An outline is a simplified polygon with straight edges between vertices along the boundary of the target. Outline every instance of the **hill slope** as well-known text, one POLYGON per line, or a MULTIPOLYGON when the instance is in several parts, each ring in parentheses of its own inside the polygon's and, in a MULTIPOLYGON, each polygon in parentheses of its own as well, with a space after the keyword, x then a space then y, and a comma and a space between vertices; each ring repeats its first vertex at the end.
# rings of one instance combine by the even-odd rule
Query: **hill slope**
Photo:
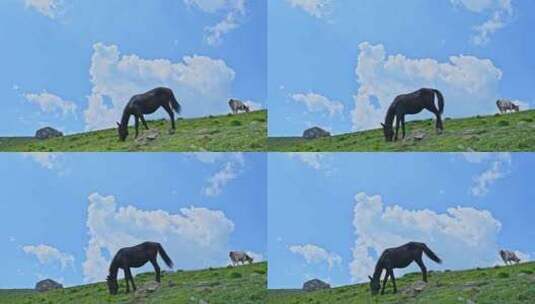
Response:
POLYGON ((110 129, 71 135, 45 140, 40 140, 33 138, 0 138, 0 151, 13 152, 29 152, 33 151, 50 152, 56 151, 60 152, 73 151, 83 152, 90 151, 212 151, 262 151, 266 150, 267 122, 267 111, 263 110, 242 114, 177 120, 175 134, 169 134, 170 122, 165 120, 149 121, 148 125, 151 130, 145 131, 140 124, 140 134, 147 134, 158 131, 158 138, 151 140, 133 140, 134 130, 131 126, 129 131, 130 135, 125 142, 119 142, 116 129, 110 129))
POLYGON ((309 303, 349 304, 362 303, 457 303, 466 304, 470 303, 487 304, 508 303, 506 304, 535 303, 535 262, 512 266, 461 271, 443 272, 434 272, 429 274, 427 286, 419 293, 412 293, 404 291, 412 284, 421 279, 421 273, 408 274, 396 280, 398 288, 398 293, 393 295, 390 282, 387 286, 385 295, 372 297, 369 290, 368 284, 362 284, 342 287, 308 293, 294 290, 273 290, 268 292, 268 303, 272 304, 279 303, 290 303, 294 304, 309 303))
POLYGON ((378 129, 339 135, 326 138, 307 140, 297 137, 273 137, 268 139, 268 150, 273 151, 298 151, 305 152, 328 151, 445 151, 449 152, 456 151, 535 151, 535 110, 503 115, 483 116, 455 119, 445 119, 444 124, 445 130, 443 134, 437 135, 434 129, 434 122, 430 119, 422 121, 413 121, 406 124, 407 136, 405 140, 389 143, 385 142, 382 129, 378 129), (420 140, 415 139, 413 135, 425 133, 425 137, 420 140))
MULTIPOLYGON (((120 288, 118 296, 110 296, 105 282, 101 283, 74 287, 42 293, 20 290, 0 290, 0 303, 20 304, 25 303, 48 303, 52 304, 73 303, 81 304, 96 303, 167 303, 196 304, 200 303, 221 304, 260 304, 266 302, 267 262, 231 268, 230 267, 197 271, 166 273, 161 278, 161 288, 152 293, 137 295, 133 293, 125 294, 124 281, 119 281, 120 288)), ((139 289, 145 283, 154 281, 154 273, 144 273, 136 276, 135 281, 139 289)))

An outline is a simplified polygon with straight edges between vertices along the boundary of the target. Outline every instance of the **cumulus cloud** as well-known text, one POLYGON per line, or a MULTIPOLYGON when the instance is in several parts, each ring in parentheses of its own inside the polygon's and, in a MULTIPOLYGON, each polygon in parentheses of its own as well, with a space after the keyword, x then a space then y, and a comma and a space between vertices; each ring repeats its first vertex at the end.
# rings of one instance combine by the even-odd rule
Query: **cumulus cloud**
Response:
POLYGON ((158 86, 166 86, 171 88, 182 107, 184 116, 199 116, 226 112, 228 108, 226 101, 230 96, 231 85, 236 74, 223 60, 213 59, 209 57, 196 55, 183 57, 182 62, 174 62, 164 59, 143 59, 136 55, 121 55, 117 46, 97 43, 93 46, 93 51, 90 70, 91 82, 93 86, 91 94, 88 98, 88 107, 84 113, 86 124, 86 129, 91 130, 114 126, 115 121, 119 119, 125 105, 133 95, 141 93, 158 86))
POLYGON ((489 187, 493 184, 499 179, 507 175, 509 170, 509 167, 512 161, 510 153, 498 153, 494 155, 493 159, 490 163, 490 167, 478 175, 473 178, 473 184, 471 188, 471 192, 473 196, 481 197, 485 195, 489 192, 489 187))
POLYGON ((310 244, 306 244, 302 245, 293 245, 288 248, 292 253, 297 254, 302 256, 308 264, 312 264, 327 263, 329 268, 332 269, 336 265, 340 266, 342 262, 342 257, 335 253, 330 252, 323 248, 316 245, 310 244))
MULTIPOLYGON (((226 160, 220 169, 213 175, 207 179, 208 184, 203 190, 204 195, 212 197, 217 196, 221 194, 225 185, 226 185, 231 181, 238 177, 245 163, 245 160, 242 153, 235 153, 227 155, 218 155, 226 160)), ((208 161, 207 157, 212 157, 210 156, 202 155, 200 159, 202 161, 208 161)))
POLYGON ((332 9, 332 0, 287 0, 292 7, 301 9, 310 15, 316 18, 321 19, 327 17, 331 13, 332 9))
POLYGON ((62 6, 62 0, 24 0, 26 8, 30 8, 51 19, 55 19, 58 15, 62 6))
MULTIPOLYGON (((372 274, 378 257, 384 249, 399 246, 410 241, 417 241, 426 243, 437 255, 443 259, 443 264, 439 265, 432 262, 427 262, 429 269, 460 269, 491 266, 495 263, 497 253, 499 249, 497 242, 497 236, 501 228, 501 224, 489 211, 466 207, 448 208, 445 213, 438 213, 429 209, 417 210, 409 210, 397 205, 385 207, 382 198, 378 195, 370 196, 365 193, 357 193, 355 197, 353 224, 356 238, 353 250, 353 259, 350 265, 351 278, 357 282, 366 281, 368 275, 372 274)), ((414 265, 402 270, 396 270, 398 275, 417 270, 414 265)))
POLYGON ((221 44, 224 36, 240 26, 241 22, 246 13, 245 5, 246 1, 244 0, 184 0, 185 3, 190 6, 194 6, 207 13, 212 13, 225 12, 225 16, 221 21, 214 25, 205 28, 205 40, 209 45, 216 46, 221 44))
POLYGON ((23 157, 32 159, 34 161, 40 165, 44 168, 52 170, 52 169, 56 169, 60 165, 61 153, 38 152, 26 152, 22 153, 23 157))
POLYGON ((44 91, 39 94, 31 93, 27 93, 23 94, 24 98, 29 102, 38 105, 43 112, 48 113, 61 113, 65 117, 70 114, 76 117, 76 111, 77 107, 75 103, 71 101, 65 100, 58 96, 44 91))
POLYGON ((491 35, 503 28, 508 24, 514 12, 512 0, 450 0, 452 4, 466 9, 475 13, 484 14, 489 15, 489 19, 482 24, 474 26, 473 29, 475 33, 472 37, 472 42, 477 45, 486 45, 490 40, 491 35))
POLYGON ((310 167, 316 170, 319 170, 325 167, 324 163, 323 165, 323 160, 324 160, 326 156, 324 153, 312 152, 292 152, 287 154, 290 158, 294 158, 300 161, 310 167))
MULTIPOLYGON (((368 42, 359 43, 358 63, 355 72, 359 88, 357 93, 354 97, 355 107, 351 112, 354 130, 376 128, 383 119, 387 108, 396 96, 403 93, 408 93, 423 87, 431 87, 439 89, 445 96, 445 116, 462 116, 493 113, 495 109, 495 102, 498 98, 499 83, 502 77, 502 71, 490 60, 465 55, 451 56, 448 62, 440 62, 432 58, 412 59, 400 54, 387 56, 384 46, 380 44, 374 46, 368 42)), ((421 115, 432 115, 428 112, 421 115)))
POLYGON ((22 249, 25 253, 35 255, 41 264, 60 263, 62 269, 63 269, 70 265, 70 266, 74 267, 74 258, 71 254, 64 253, 54 247, 42 244, 37 245, 27 245, 22 247, 22 249))
POLYGON ((251 251, 246 251, 246 254, 252 258, 254 262, 260 262, 265 261, 265 258, 263 254, 258 253, 251 251))
POLYGON ((103 280, 107 274, 111 257, 121 248, 135 245, 148 240, 160 242, 179 269, 194 269, 225 265, 227 264, 229 238, 234 229, 234 223, 226 217, 222 211, 191 207, 182 209, 177 213, 171 213, 161 210, 143 210, 130 205, 119 207, 114 196, 103 196, 97 193, 89 195, 89 203, 87 213, 87 225, 89 240, 86 250, 86 258, 83 264, 84 279, 88 282, 93 282, 103 280))
POLYGON ((306 94, 302 93, 291 94, 291 98, 296 102, 304 104, 310 112, 327 112, 331 118, 337 114, 343 115, 344 106, 341 102, 333 100, 319 94, 313 93, 311 92, 306 94))

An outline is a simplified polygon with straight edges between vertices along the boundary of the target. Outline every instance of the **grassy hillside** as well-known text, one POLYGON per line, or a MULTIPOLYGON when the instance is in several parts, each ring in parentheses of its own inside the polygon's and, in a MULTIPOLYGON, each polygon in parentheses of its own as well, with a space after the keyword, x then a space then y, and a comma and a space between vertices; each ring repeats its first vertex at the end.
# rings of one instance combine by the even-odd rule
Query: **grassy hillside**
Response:
POLYGON ((431 119, 422 121, 414 121, 406 124, 407 136, 405 140, 389 143, 385 142, 382 129, 378 129, 346 134, 311 140, 294 137, 274 137, 268 139, 268 150, 273 151, 300 151, 304 152, 323 151, 472 151, 535 151, 535 109, 512 114, 502 115, 482 116, 457 119, 446 119, 444 123, 445 130, 443 134, 437 135, 434 129, 434 123, 431 119), (413 135, 425 133, 424 139, 416 140, 413 135))
MULTIPOLYGON (((175 134, 169 134, 170 122, 165 120, 149 121, 150 132, 158 131, 158 138, 151 140, 134 140, 134 129, 130 128, 129 133, 130 135, 125 142, 119 142, 116 129, 111 129, 77 134, 45 140, 40 140, 33 138, 18 138, 0 137, 0 151, 24 152, 37 151, 47 152, 54 151, 176 151, 260 151, 266 150, 267 122, 267 110, 262 110, 236 115, 229 115, 179 120, 176 123, 176 130, 175 134)), ((146 131, 140 125, 140 134, 150 134, 146 131)))
MULTIPOLYGON (((80 304, 95 303, 166 303, 197 304, 201 303, 220 304, 241 304, 266 303, 267 262, 231 268, 230 267, 197 271, 166 273, 161 278, 161 288, 152 293, 137 295, 133 293, 125 294, 124 281, 119 281, 120 288, 118 296, 109 296, 106 283, 102 283, 80 286, 40 293, 22 290, 0 290, 0 303, 20 304, 41 303, 51 304, 74 303, 80 304)), ((145 283, 154 281, 154 273, 145 273, 136 276, 135 281, 139 289, 145 283)))
POLYGON ((390 283, 387 287, 385 295, 372 297, 369 290, 368 284, 361 284, 308 293, 294 290, 276 290, 268 292, 268 303, 272 304, 279 303, 298 304, 305 303, 312 304, 327 303, 331 304, 382 303, 402 303, 406 304, 417 303, 457 303, 500 304, 535 303, 535 262, 512 266, 461 271, 443 272, 432 272, 428 278, 428 285, 418 294, 407 292, 407 287, 421 279, 421 273, 413 273, 397 279, 398 293, 393 295, 390 283))

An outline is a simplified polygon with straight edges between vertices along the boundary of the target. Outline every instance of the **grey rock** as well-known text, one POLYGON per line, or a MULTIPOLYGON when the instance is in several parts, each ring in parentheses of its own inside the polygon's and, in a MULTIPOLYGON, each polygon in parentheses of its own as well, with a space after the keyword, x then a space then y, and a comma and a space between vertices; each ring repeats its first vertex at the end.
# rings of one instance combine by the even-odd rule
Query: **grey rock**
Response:
POLYGON ((420 293, 426 288, 427 285, 428 284, 422 281, 417 281, 405 287, 402 291, 403 294, 411 296, 415 296, 420 293))
POLYGON ((329 284, 318 279, 313 279, 308 281, 303 284, 303 290, 308 292, 313 291, 324 289, 328 289, 332 287, 329 284))
POLYGON ((51 127, 45 127, 36 131, 35 137, 38 139, 47 139, 57 137, 62 137, 63 135, 63 133, 51 127))
POLYGON ((36 290, 40 292, 44 292, 55 289, 62 289, 63 287, 63 285, 51 279, 47 279, 40 281, 36 284, 35 289, 36 290))
POLYGON ((144 284, 139 288, 136 290, 135 295, 138 296, 142 296, 144 295, 153 293, 157 291, 160 287, 160 283, 154 281, 152 282, 148 282, 144 284))
POLYGON ((307 139, 311 139, 323 137, 328 137, 332 135, 327 131, 319 127, 311 127, 313 128, 306 129, 303 133, 303 138, 307 139))

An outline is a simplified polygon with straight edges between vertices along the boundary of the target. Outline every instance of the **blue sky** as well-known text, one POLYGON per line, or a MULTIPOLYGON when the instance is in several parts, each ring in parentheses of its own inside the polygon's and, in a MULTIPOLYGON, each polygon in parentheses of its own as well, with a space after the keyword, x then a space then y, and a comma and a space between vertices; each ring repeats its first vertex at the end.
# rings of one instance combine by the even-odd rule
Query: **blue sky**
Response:
MULTIPOLYGON (((517 101, 525 109, 533 105, 535 94, 531 88, 535 85, 535 60, 533 56, 535 46, 527 34, 535 25, 531 12, 535 11, 535 4, 531 1, 504 1, 450 0, 428 1, 415 0, 399 1, 375 0, 345 1, 323 0, 283 0, 268 2, 268 94, 270 114, 269 135, 300 135, 305 128, 317 125, 338 133, 378 127, 386 108, 395 96, 426 86, 436 87, 444 93, 446 100, 445 116, 456 117, 490 113, 494 113, 496 98, 506 98, 517 101)), ((432 117, 429 112, 413 118, 432 117)))
MULTIPOLYGON (((262 1, 230 0, 226 1, 206 0, 106 1, 8 0, 0 2, 0 34, 8 47, 0 49, 0 95, 5 106, 0 117, 3 123, 0 127, 0 135, 33 135, 37 128, 48 125, 70 133, 111 126, 120 114, 124 105, 132 95, 159 85, 165 85, 172 88, 183 107, 183 116, 188 117, 228 112, 227 99, 233 97, 249 102, 256 107, 264 107, 266 96, 266 4, 262 1)), ((161 117, 161 112, 151 117, 161 117)))
POLYGON ((177 269, 191 269, 228 265, 228 250, 243 250, 266 257, 266 156, 262 154, 157 154, 101 153, 96 154, 4 154, 0 156, 0 166, 4 173, 0 177, 5 198, 0 206, 0 214, 2 251, 0 257, 4 262, 4 270, 0 276, 1 288, 32 288, 39 279, 51 278, 68 285, 103 280, 108 269, 110 257, 118 248, 146 240, 160 241, 174 261, 177 269))
MULTIPOLYGON (((499 263, 498 250, 502 248, 516 251, 524 260, 534 258, 535 247, 531 241, 535 235, 535 227, 531 216, 535 211, 532 201, 535 191, 531 185, 531 169, 535 164, 535 156, 527 154, 346 153, 327 154, 307 153, 290 154, 271 153, 268 162, 268 224, 269 288, 299 288, 309 278, 319 278, 337 286, 363 281, 371 273, 379 254, 386 248, 398 246, 410 240, 426 242, 444 261, 441 266, 425 259, 428 269, 460 269, 489 266, 499 263)), ((404 271, 417 271, 416 267, 412 266, 404 271)), ((396 269, 397 276, 404 272, 396 269)))

